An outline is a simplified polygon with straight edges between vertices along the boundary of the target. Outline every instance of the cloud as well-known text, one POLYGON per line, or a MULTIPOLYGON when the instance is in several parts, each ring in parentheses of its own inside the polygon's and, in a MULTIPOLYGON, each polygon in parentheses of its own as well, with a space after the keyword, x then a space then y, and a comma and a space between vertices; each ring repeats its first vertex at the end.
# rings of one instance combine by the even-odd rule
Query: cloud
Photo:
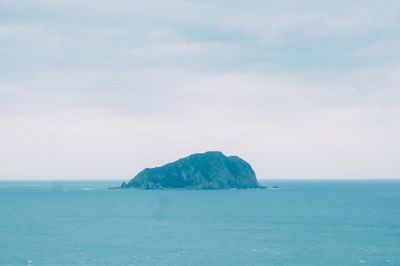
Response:
MULTIPOLYGON (((69 93, 62 87, 59 95, 48 92, 58 84, 70 84, 61 78, 50 81, 42 80, 30 88, 37 93, 35 100, 33 92, 27 99, 33 99, 37 106, 26 106, 22 112, 7 112, 0 116, 2 145, 7 152, 0 157, 3 163, 2 176, 10 178, 18 177, 51 178, 127 178, 145 166, 158 165, 191 152, 220 149, 229 154, 239 154, 253 163, 261 178, 270 177, 375 177, 380 174, 386 177, 396 177, 396 165, 392 159, 398 155, 398 135, 400 128, 397 124, 399 112, 398 106, 374 105, 361 99, 371 96, 348 93, 345 89, 333 91, 306 82, 300 78, 289 80, 287 75, 280 77, 250 74, 232 74, 220 75, 174 72, 161 73, 150 71, 134 75, 118 73, 110 81, 124 78, 122 84, 140 84, 144 87, 127 87, 104 91, 84 90, 97 87, 97 78, 90 79, 84 87, 76 88, 69 93), (16 167, 23 161, 25 168, 16 167), (386 155, 388 160, 381 161, 386 155), (364 162, 369 162, 366 168, 364 162)), ((79 80, 80 76, 72 76, 70 80, 79 80)))
POLYGON ((143 167, 160 164, 192 152, 221 149, 229 154, 238 154, 252 162, 260 177, 399 177, 400 170, 393 158, 398 157, 400 129, 397 122, 400 118, 398 47, 398 3, 394 1, 319 2, 310 0, 296 1, 155 1, 72 1, 4 1, 0 2, 0 144, 3 148, 0 154, 1 178, 127 178, 143 167))

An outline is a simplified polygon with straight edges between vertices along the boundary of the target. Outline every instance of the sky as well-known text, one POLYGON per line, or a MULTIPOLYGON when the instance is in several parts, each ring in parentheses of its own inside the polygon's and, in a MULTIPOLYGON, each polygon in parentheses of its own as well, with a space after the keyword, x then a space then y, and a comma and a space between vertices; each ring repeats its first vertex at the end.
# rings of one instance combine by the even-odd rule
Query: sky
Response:
POLYGON ((159 166, 194 153, 217 150, 244 158, 252 165, 259 179, 304 178, 317 179, 400 178, 400 2, 396 0, 366 0, 340 1, 298 0, 285 1, 255 0, 165 0, 161 1, 91 0, 0 0, 0 179, 129 179, 145 167, 159 166))

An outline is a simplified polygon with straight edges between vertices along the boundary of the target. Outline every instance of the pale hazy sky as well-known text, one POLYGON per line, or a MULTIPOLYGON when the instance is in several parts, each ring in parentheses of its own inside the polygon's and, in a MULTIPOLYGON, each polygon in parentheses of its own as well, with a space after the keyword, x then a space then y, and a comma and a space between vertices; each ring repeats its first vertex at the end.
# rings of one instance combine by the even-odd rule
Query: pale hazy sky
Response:
POLYGON ((286 1, 168 0, 159 1, 97 0, 93 1, 63 0, 0 0, 0 179, 128 179, 145 167, 156 166, 196 152, 219 149, 228 155, 237 154, 252 164, 259 178, 400 178, 400 2, 396 0, 321 1, 317 0, 286 1))

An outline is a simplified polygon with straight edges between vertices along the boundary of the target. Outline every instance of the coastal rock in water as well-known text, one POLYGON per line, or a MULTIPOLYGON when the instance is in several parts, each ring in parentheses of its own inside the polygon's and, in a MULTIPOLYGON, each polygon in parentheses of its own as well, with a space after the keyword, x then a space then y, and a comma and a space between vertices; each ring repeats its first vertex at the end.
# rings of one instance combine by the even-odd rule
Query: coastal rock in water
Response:
POLYGON ((241 188, 257 188, 261 187, 258 183, 253 169, 248 163, 237 156, 226 156, 220 152, 205 152, 207 153, 194 154, 179 160, 160 167, 151 168, 147 168, 140 172, 131 180, 127 183, 124 182, 120 188, 158 189, 218 189, 241 188))

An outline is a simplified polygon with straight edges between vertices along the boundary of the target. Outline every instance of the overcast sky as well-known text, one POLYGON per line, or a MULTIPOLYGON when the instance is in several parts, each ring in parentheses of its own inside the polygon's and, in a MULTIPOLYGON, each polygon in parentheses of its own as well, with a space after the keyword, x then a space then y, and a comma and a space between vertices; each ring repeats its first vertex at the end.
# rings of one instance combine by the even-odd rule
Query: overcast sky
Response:
POLYGON ((400 178, 400 4, 398 0, 362 0, 345 1, 293 0, 289 1, 165 0, 161 1, 49 0, 0 0, 0 179, 129 179, 144 167, 157 166, 196 152, 219 150, 228 155, 238 155, 252 164, 259 178, 400 178))

